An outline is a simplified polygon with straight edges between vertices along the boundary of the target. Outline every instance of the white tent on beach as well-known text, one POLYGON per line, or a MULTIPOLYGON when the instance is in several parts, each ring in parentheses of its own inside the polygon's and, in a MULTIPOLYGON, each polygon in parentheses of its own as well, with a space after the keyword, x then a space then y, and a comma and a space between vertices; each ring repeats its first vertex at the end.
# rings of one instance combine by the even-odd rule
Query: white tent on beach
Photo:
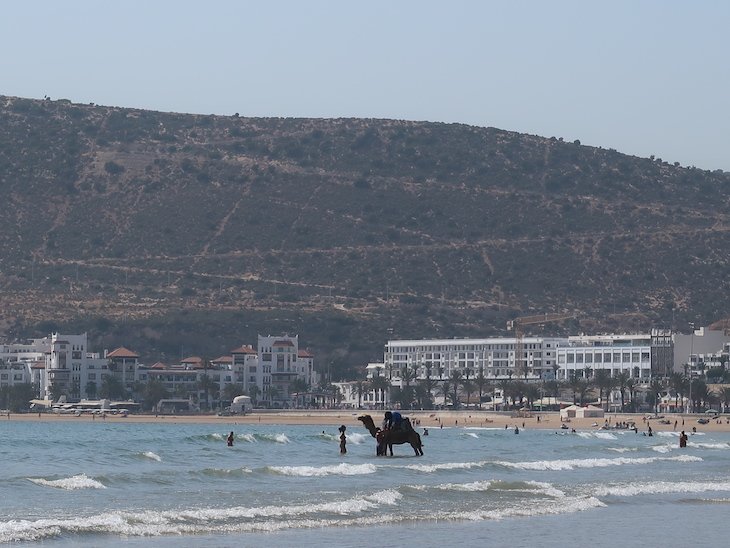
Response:
POLYGON ((571 405, 560 410, 560 415, 561 419, 570 418, 600 418, 604 417, 604 410, 598 407, 591 405, 583 406, 571 405))

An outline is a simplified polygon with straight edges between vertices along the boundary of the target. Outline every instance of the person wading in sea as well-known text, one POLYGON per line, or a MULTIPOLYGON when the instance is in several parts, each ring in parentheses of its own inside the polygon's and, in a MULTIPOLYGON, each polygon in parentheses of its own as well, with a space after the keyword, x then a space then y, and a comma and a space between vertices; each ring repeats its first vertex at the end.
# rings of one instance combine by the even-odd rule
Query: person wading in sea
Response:
POLYGON ((338 430, 339 430, 340 434, 340 453, 342 454, 346 454, 347 450, 346 449, 346 434, 345 436, 346 427, 345 425, 341 425, 338 430))

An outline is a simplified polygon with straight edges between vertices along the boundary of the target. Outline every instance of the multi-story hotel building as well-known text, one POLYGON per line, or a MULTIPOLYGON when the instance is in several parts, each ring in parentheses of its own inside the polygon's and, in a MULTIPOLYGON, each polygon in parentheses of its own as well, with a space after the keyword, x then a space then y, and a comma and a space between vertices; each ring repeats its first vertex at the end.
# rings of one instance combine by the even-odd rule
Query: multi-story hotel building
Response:
POLYGON ((640 335, 609 335, 579 336, 569 337, 566 343, 560 345, 557 350, 557 380, 567 380, 574 376, 589 378, 593 376, 598 369, 608 370, 612 378, 622 373, 628 373, 631 377, 648 382, 652 375, 652 335, 640 335))
POLYGON ((507 379, 522 376, 532 380, 553 378, 556 364, 556 353, 558 345, 565 342, 566 339, 538 337, 523 337, 518 345, 516 338, 454 339, 410 340, 387 341, 384 353, 384 367, 386 377, 400 384, 406 374, 418 379, 432 378, 436 380, 449 378, 456 370, 465 377, 474 377, 481 371, 488 379, 507 379))

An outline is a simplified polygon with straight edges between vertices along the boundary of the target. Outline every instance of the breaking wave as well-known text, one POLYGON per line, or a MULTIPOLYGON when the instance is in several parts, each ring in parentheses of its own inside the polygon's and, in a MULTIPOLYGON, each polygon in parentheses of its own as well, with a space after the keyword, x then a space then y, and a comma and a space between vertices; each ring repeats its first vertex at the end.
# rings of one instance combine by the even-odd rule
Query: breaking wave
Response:
POLYGON ((69 490, 92 489, 106 489, 106 486, 100 482, 88 477, 84 474, 80 474, 72 477, 53 480, 49 480, 42 478, 26 478, 30 481, 38 485, 60 489, 69 490))
POLYGON ((288 476, 317 477, 333 475, 341 475, 346 476, 355 475, 372 474, 376 472, 377 468, 374 464, 363 464, 357 465, 343 463, 335 465, 318 467, 310 466, 267 466, 266 469, 275 473, 288 476))
POLYGON ((699 457, 681 455, 673 457, 641 457, 631 458, 627 457, 607 458, 577 459, 567 459, 547 461, 514 462, 501 461, 494 463, 505 467, 526 470, 549 470, 553 471, 572 470, 578 468, 592 468, 613 466, 632 465, 649 464, 660 461, 698 462, 704 460, 699 457))

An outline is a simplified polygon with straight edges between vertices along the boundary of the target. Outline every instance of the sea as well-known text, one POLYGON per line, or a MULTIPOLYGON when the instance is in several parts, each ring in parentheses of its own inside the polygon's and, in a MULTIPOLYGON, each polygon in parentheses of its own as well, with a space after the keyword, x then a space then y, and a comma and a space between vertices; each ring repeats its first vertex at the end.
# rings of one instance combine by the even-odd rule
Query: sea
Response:
POLYGON ((375 441, 354 417, 342 417, 347 426, 347 454, 340 454, 338 426, 236 424, 227 418, 213 424, 132 423, 120 418, 97 420, 0 421, 0 543, 54 547, 145 546, 255 547, 264 546, 375 546, 644 547, 729 546, 730 538, 730 433, 690 433, 688 447, 679 449, 678 432, 656 432, 650 438, 644 432, 591 430, 577 431, 521 428, 515 433, 513 418, 479 427, 429 428, 421 458, 408 445, 394 446, 394 457, 375 457, 375 441), (233 430, 235 443, 228 448, 225 437, 233 430))

